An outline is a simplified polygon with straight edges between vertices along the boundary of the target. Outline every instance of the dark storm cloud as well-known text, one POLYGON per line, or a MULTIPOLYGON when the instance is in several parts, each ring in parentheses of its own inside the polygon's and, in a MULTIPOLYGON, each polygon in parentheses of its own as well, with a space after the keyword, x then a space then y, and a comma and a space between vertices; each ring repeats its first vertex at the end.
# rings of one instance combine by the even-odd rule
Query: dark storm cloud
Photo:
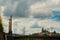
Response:
POLYGON ((28 11, 28 7, 27 2, 23 1, 25 2, 18 3, 14 16, 21 17, 27 17, 29 15, 28 11))
MULTIPOLYGON (((25 18, 29 16, 31 16, 29 12, 29 6, 37 2, 44 2, 48 0, 6 0, 1 3, 4 4, 4 6, 6 6, 6 8, 5 9, 4 12, 3 12, 5 16, 10 16, 12 13, 13 17, 21 17, 24 18, 25 17, 25 18), (14 5, 16 5, 16 7, 14 5), (3 3, 4 2, 4 3, 3 3)), ((49 17, 43 14, 43 12, 42 13, 38 13, 33 15, 34 18, 46 19, 45 18, 48 18, 49 17)))
POLYGON ((11 7, 8 5, 8 8, 6 8, 6 10, 4 11, 4 14, 5 16, 9 16, 11 13, 13 16, 15 16, 15 17, 24 17, 27 16, 28 14, 26 14, 26 12, 28 7, 26 2, 20 3, 17 4, 16 8, 14 8, 14 6, 11 4, 11 7), (15 11, 13 12, 13 9, 15 9, 15 11), (12 8, 13 8, 13 9, 12 8))
POLYGON ((29 5, 33 4, 32 4, 41 1, 41 2, 45 0, 5 0, 6 2, 5 3, 7 3, 5 4, 7 7, 5 8, 4 14, 5 16, 10 16, 12 14, 14 17, 28 17, 30 14, 28 8, 29 8, 29 5), (15 2, 19 3, 17 4, 16 8, 14 8, 14 6, 12 4, 15 4, 15 2), (13 11, 13 9, 15 9, 15 11, 14 12, 12 12, 13 11), (7 4, 7 5, 6 4, 7 4))
MULTIPOLYGON (((11 1, 7 1, 9 2, 6 9, 5 8, 4 14, 5 16, 9 16, 11 14, 15 17, 28 17, 29 15, 29 13, 28 8, 30 4, 31 6, 31 4, 42 0, 17 0, 19 1, 13 0, 9 0, 11 1), (12 3, 16 3, 14 2, 18 2, 17 7, 16 5, 16 9, 14 8, 13 7, 12 3), (13 10, 14 9, 16 10, 13 12, 12 13, 13 10), (31 3, 28 3, 29 2, 31 3), (12 9, 12 8, 13 8, 13 9, 12 9)), ((6 4, 7 4, 7 3, 6 2, 6 4)))
MULTIPOLYGON (((11 14, 15 17, 24 17, 28 16, 27 10, 28 12, 28 7, 27 2, 24 1, 22 2, 19 1, 16 7, 17 8, 14 8, 14 7, 11 2, 9 6, 9 3, 8 5, 4 12, 4 15, 7 16, 11 15, 11 14), (13 9, 15 9, 15 10, 13 13, 13 9)), ((14 2, 13 0, 12 2, 14 2)))
POLYGON ((34 18, 45 19, 50 18, 52 16, 50 15, 48 16, 43 13, 39 13, 37 14, 33 14, 34 18))

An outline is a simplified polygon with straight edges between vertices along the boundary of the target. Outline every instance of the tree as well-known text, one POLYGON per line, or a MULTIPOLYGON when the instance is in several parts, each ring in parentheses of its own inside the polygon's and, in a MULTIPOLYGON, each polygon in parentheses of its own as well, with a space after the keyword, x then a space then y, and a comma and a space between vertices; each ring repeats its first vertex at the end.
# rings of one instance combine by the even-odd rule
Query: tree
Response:
POLYGON ((3 31, 4 30, 3 27, 2 22, 1 13, 0 15, 0 40, 4 40, 4 37, 5 35, 3 31))

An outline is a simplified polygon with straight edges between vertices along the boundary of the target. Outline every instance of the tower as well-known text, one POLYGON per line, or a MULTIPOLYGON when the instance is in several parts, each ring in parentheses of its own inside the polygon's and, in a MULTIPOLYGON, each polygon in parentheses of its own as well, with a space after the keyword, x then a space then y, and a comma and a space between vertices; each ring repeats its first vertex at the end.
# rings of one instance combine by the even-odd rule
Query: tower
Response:
POLYGON ((11 14, 9 21, 9 27, 8 38, 7 40, 13 40, 12 33, 12 16, 11 14))
POLYGON ((10 16, 9 23, 9 34, 13 35, 12 34, 12 16, 10 16))
POLYGON ((44 32, 44 28, 42 26, 42 32, 44 32))

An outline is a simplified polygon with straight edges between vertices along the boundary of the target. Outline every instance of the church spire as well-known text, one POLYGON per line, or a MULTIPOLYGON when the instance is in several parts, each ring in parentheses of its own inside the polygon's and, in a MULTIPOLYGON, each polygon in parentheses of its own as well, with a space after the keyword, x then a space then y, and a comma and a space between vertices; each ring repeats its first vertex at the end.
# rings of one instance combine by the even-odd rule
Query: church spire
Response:
POLYGON ((42 26, 42 32, 44 32, 44 28, 42 26))

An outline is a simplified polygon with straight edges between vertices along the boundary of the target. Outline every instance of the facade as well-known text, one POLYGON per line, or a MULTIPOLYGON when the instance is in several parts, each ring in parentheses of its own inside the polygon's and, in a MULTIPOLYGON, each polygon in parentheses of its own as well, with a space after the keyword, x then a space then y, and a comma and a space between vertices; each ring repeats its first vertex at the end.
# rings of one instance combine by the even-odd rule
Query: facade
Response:
POLYGON ((40 35, 45 36, 51 36, 52 34, 52 33, 45 29, 44 31, 44 28, 42 28, 42 30, 40 34, 40 35))
POLYGON ((41 32, 32 34, 32 35, 39 36, 50 36, 58 34, 55 32, 57 31, 51 32, 45 29, 44 31, 44 28, 42 28, 41 32))

